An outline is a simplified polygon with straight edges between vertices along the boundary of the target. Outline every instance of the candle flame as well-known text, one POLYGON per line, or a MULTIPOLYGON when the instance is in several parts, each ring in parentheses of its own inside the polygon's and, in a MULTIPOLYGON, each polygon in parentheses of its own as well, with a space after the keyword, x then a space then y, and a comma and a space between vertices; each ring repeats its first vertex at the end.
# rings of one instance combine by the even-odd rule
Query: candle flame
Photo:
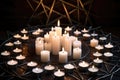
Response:
POLYGON ((93 66, 92 64, 92 68, 95 68, 94 64, 93 66))
POLYGON ((64 46, 62 49, 63 53, 64 51, 64 46))
POLYGON ((59 28, 60 24, 60 20, 58 20, 57 25, 59 28))

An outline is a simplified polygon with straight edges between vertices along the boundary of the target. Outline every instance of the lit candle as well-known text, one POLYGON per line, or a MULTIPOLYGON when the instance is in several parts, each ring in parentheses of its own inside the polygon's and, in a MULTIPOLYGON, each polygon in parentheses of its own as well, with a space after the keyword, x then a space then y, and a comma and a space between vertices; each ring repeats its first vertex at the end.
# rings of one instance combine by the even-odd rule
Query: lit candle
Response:
POLYGON ((108 49, 113 48, 113 45, 110 43, 109 43, 105 45, 105 48, 110 48, 108 49))
POLYGON ((4 45, 6 46, 11 46, 15 45, 11 42, 9 42, 4 45))
POLYGON ((16 45, 20 45, 22 43, 18 40, 13 43, 16 45))
POLYGON ((108 57, 112 57, 114 55, 110 52, 106 52, 105 51, 104 56, 108 57))
POLYGON ((17 61, 12 59, 13 60, 10 60, 6 63, 11 66, 18 64, 18 62, 17 61))
POLYGON ((75 31, 74 32, 74 33, 76 36, 80 34, 81 34, 81 32, 77 30, 75 31))
POLYGON ((4 56, 9 56, 10 54, 10 52, 6 51, 1 52, 1 55, 4 56))
POLYGON ((60 20, 58 20, 57 26, 55 27, 55 31, 59 37, 60 36, 62 35, 62 28, 60 26, 60 20))
POLYGON ((66 64, 65 66, 64 64, 64 68, 69 70, 73 70, 75 68, 74 65, 70 64, 66 64))
POLYGON ((105 48, 101 45, 97 45, 95 48, 98 50, 101 50, 105 48))
POLYGON ((36 38, 35 43, 35 50, 37 55, 40 55, 40 53, 44 48, 44 43, 42 38, 41 37, 37 37, 39 38, 36 38))
POLYGON ((48 65, 43 68, 48 71, 52 71, 56 68, 55 67, 51 65, 48 65))
POLYGON ((54 72, 54 73, 56 80, 59 79, 60 80, 64 80, 65 73, 62 71, 61 72, 59 68, 58 71, 54 72))
POLYGON ((16 59, 19 60, 24 60, 26 57, 20 54, 21 55, 16 56, 16 59))
POLYGON ((44 50, 42 50, 41 53, 41 61, 44 62, 49 62, 50 60, 50 51, 44 50))
POLYGON ((82 52, 81 48, 77 47, 79 48, 73 48, 73 59, 80 59, 81 57, 82 52))
POLYGON ((25 29, 24 29, 20 32, 24 34, 28 33, 29 32, 25 29))
POLYGON ((84 32, 83 37, 88 38, 92 35, 89 35, 91 34, 85 33, 84 32))
POLYGON ((21 37, 21 35, 19 34, 15 34, 13 37, 17 39, 20 39, 21 37))
POLYGON ((33 68, 32 71, 34 73, 38 74, 39 72, 39 74, 43 72, 43 69, 36 67, 37 68, 33 68))
POLYGON ((73 48, 77 48, 77 47, 81 48, 81 43, 82 45, 81 41, 79 41, 76 39, 73 43, 73 48))
POLYGON ((62 63, 67 63, 68 61, 68 52, 63 50, 65 49, 63 48, 62 47, 62 51, 59 52, 59 62, 62 63))
POLYGON ((102 55, 102 53, 96 52, 92 54, 94 55, 93 56, 97 57, 101 57, 102 55))
POLYGON ((43 32, 43 30, 39 28, 37 30, 38 34, 39 33, 43 32))
POLYGON ((22 52, 22 49, 18 48, 15 48, 13 51, 13 52, 18 53, 22 52))
POLYGON ((99 71, 99 69, 93 65, 93 66, 88 68, 89 71, 93 73, 95 73, 99 71))
POLYGON ((92 61, 98 64, 103 63, 103 60, 98 58, 97 58, 92 61))
POLYGON ((36 29, 34 32, 31 33, 36 36, 40 34, 40 31, 39 33, 36 29))
POLYGON ((29 35, 28 37, 25 33, 22 38, 21 36, 22 41, 23 40, 28 40, 29 39, 29 35))
POLYGON ((89 63, 88 63, 84 61, 83 61, 79 63, 79 66, 83 68, 85 68, 89 66, 89 63))
POLYGON ((32 67, 34 67, 38 65, 36 62, 31 61, 27 63, 27 66, 32 67))
POLYGON ((82 31, 84 33, 90 32, 88 30, 87 31, 85 27, 82 31))
POLYGON ((90 46, 93 47, 97 46, 99 41, 98 40, 93 38, 94 39, 90 40, 90 46))
POLYGON ((65 31, 69 31, 68 32, 72 30, 72 27, 71 29, 68 25, 65 29, 65 31))

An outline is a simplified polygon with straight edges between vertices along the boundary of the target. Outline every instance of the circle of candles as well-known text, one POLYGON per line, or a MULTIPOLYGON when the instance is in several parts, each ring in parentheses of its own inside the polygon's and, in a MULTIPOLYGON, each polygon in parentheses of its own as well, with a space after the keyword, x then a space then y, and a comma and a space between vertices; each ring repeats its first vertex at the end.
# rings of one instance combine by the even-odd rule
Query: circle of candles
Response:
POLYGON ((9 42, 4 45, 6 46, 10 46, 8 47, 15 45, 11 42, 9 42))
POLYGON ((18 40, 13 43, 16 45, 20 45, 22 43, 18 40))
POLYGON ((20 39, 21 37, 21 35, 19 34, 15 34, 13 37, 17 39, 20 39))
POLYGON ((7 63, 7 64, 12 66, 17 64, 19 63, 15 60, 9 60, 7 63))
POLYGON ((84 34, 85 33, 90 32, 84 28, 85 29, 81 30, 84 34))
POLYGON ((114 55, 110 52, 105 52, 104 55, 106 57, 112 57, 114 55))
POLYGON ((24 60, 26 57, 20 54, 21 55, 16 56, 16 59, 19 60, 24 60))
POLYGON ((29 35, 28 37, 25 33, 21 38, 23 40, 28 40, 29 39, 29 35))
POLYGON ((13 52, 18 53, 22 52, 22 49, 16 48, 13 50, 13 52))
POLYGON ((6 51, 5 51, 0 54, 3 56, 9 56, 10 54, 10 52, 6 51))
POLYGON ((93 56, 97 57, 101 57, 102 55, 102 53, 96 52, 92 54, 94 55, 93 56))
POLYGON ((73 34, 77 35, 81 34, 81 32, 77 30, 73 32, 75 33, 73 34))
POLYGON ((49 62, 50 60, 50 51, 46 50, 43 50, 39 53, 41 53, 41 62, 49 62))
POLYGON ((32 67, 34 67, 38 65, 36 62, 31 61, 27 63, 27 66, 32 67))
POLYGON ((93 47, 97 46, 99 41, 98 40, 93 38, 94 39, 90 40, 90 46, 93 47))
POLYGON ((73 59, 80 59, 81 58, 82 50, 82 49, 78 47, 79 48, 73 48, 73 59))
POLYGON ((43 69, 36 67, 37 68, 33 68, 32 71, 34 73, 39 74, 43 72, 43 69))
POLYGON ((65 73, 62 71, 61 72, 59 68, 58 71, 54 72, 55 80, 64 80, 65 73))
POLYGON ((108 49, 113 48, 113 45, 110 43, 109 43, 105 45, 105 48, 110 48, 108 49))
POLYGON ((75 69, 74 65, 70 64, 66 64, 65 66, 64 64, 64 67, 66 71, 66 73, 73 73, 74 67, 75 69))
POLYGON ((84 61, 83 61, 79 63, 79 66, 83 68, 85 68, 89 66, 89 63, 88 63, 84 61))
POLYGON ((93 67, 89 67, 88 70, 89 71, 92 73, 95 73, 99 71, 99 69, 93 65, 91 66, 93 67))
POLYGON ((25 29, 24 29, 20 32, 24 34, 28 33, 29 32, 25 29))

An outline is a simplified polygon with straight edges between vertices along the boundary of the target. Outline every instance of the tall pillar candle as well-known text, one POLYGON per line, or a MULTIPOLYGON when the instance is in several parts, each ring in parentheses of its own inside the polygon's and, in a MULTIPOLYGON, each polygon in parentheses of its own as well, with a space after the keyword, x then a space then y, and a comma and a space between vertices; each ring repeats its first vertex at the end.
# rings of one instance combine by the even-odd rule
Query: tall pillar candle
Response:
POLYGON ((45 50, 51 51, 51 43, 50 42, 46 42, 44 45, 45 50))
POLYGON ((44 44, 43 40, 39 37, 37 39, 36 37, 35 46, 35 50, 37 55, 40 55, 40 53, 44 48, 44 44))
POLYGON ((82 52, 81 48, 73 48, 73 59, 80 59, 81 57, 82 52))
POLYGON ((49 62, 50 60, 50 51, 46 50, 42 50, 41 53, 40 57, 41 55, 41 62, 49 62))

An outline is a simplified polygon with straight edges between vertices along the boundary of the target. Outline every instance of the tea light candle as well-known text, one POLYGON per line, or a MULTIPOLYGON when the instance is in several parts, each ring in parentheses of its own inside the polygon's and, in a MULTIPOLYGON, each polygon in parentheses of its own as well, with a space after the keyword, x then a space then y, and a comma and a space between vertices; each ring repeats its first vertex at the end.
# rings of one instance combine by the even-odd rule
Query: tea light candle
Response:
POLYGON ((36 67, 37 68, 33 68, 32 71, 34 73, 38 74, 43 72, 43 69, 36 67))
POLYGON ((15 34, 13 37, 17 39, 20 39, 21 37, 21 35, 19 34, 15 34))
POLYGON ((89 35, 91 34, 85 33, 84 32, 83 37, 88 38, 92 35, 89 35))
POLYGON ((10 60, 6 63, 11 66, 18 64, 18 62, 17 61, 12 59, 13 60, 10 60))
POLYGON ((16 45, 20 45, 22 43, 18 40, 13 43, 16 45))
POLYGON ((25 33, 22 38, 21 36, 22 41, 23 40, 28 40, 29 39, 29 35, 28 37, 25 33))
POLYGON ((59 52, 59 62, 62 63, 67 63, 68 59, 68 52, 63 50, 65 49, 63 48, 62 47, 62 51, 59 52))
POLYGON ((89 71, 93 73, 95 73, 99 71, 99 69, 93 65, 93 66, 88 68, 88 72, 89 71))
POLYGON ((90 32, 88 30, 87 31, 85 27, 82 31, 84 33, 90 32))
POLYGON ((77 38, 76 39, 73 43, 73 48, 77 48, 77 47, 81 48, 81 43, 82 45, 81 41, 78 41, 77 38))
POLYGON ((77 47, 79 48, 73 48, 73 59, 80 59, 81 57, 82 52, 81 48, 77 47))
POLYGON ((9 42, 4 45, 6 46, 10 46, 8 47, 15 45, 11 42, 9 42))
POLYGON ((75 31, 74 32, 74 33, 76 36, 80 34, 81 34, 81 32, 77 30, 75 31))
POLYGON ((46 50, 42 50, 41 53, 41 61, 44 62, 49 62, 50 60, 50 51, 46 50))
POLYGON ((89 66, 89 63, 88 63, 84 61, 83 61, 79 63, 79 66, 83 68, 85 68, 89 66))
POLYGON ((104 56, 108 57, 112 57, 114 55, 110 52, 106 52, 105 51, 104 56))
POLYGON ((48 71, 52 71, 56 68, 55 67, 51 65, 48 65, 43 68, 48 71))
POLYGON ((13 52, 18 53, 22 52, 22 49, 16 48, 13 50, 13 52))
POLYGON ((19 56, 16 56, 16 59, 19 60, 24 60, 26 57, 20 54, 19 56))
POLYGON ((38 65, 36 62, 31 61, 27 63, 27 66, 32 67, 34 67, 38 65))
POLYGON ((97 58, 92 61, 98 64, 103 63, 103 60, 98 58, 97 58))
POLYGON ((72 27, 71 29, 68 25, 65 29, 65 31, 69 31, 68 32, 72 30, 72 27))
POLYGON ((97 57, 101 57, 102 55, 102 53, 96 52, 92 54, 94 55, 93 56, 97 57))
POLYGON ((65 74, 62 70, 61 72, 59 68, 58 71, 54 72, 55 77, 60 78, 62 78, 60 77, 64 78, 65 74))
POLYGON ((43 30, 39 28, 37 30, 38 34, 39 33, 43 32, 43 30))
POLYGON ((40 31, 39 33, 36 29, 34 32, 31 33, 36 36, 40 34, 40 31))
POLYGON ((110 48, 108 49, 113 48, 113 45, 110 43, 109 43, 105 45, 105 48, 110 48))
POLYGON ((0 54, 3 56, 9 56, 10 54, 10 52, 6 51, 5 51, 0 54))
POLYGON ((24 34, 28 33, 29 32, 25 29, 24 29, 20 32, 24 34))
POLYGON ((64 68, 69 70, 73 70, 75 68, 74 65, 70 64, 66 64, 65 66, 64 64, 64 68))
POLYGON ((98 40, 93 38, 94 39, 90 40, 90 46, 93 47, 97 46, 99 41, 98 40))
POLYGON ((98 50, 101 50, 105 48, 101 45, 97 45, 95 48, 98 50))

